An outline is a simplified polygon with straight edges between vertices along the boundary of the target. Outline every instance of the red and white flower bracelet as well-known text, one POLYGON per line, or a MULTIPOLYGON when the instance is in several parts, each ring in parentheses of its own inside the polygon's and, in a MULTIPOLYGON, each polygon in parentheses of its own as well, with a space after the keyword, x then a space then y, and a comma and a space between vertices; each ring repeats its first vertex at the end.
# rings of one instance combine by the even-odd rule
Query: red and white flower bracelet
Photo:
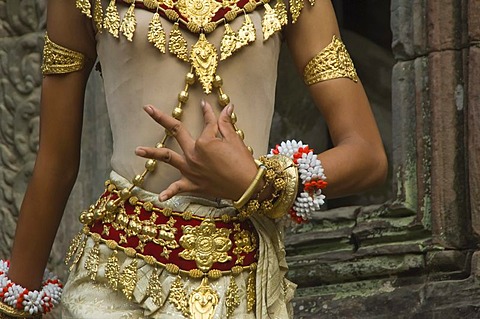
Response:
POLYGON ((322 193, 322 189, 326 188, 327 184, 322 164, 312 149, 308 145, 304 145, 301 141, 287 140, 276 146, 271 150, 270 155, 283 155, 291 158, 298 167, 299 176, 303 189, 299 193, 289 213, 292 220, 299 224, 308 221, 311 217, 311 213, 320 209, 320 206, 324 204, 325 197, 322 193))
POLYGON ((47 270, 45 270, 42 284, 42 288, 39 292, 38 290, 31 291, 11 281, 8 277, 8 273, 10 265, 8 260, 0 260, 0 302, 15 309, 16 310, 25 312, 33 316, 47 313, 50 311, 60 302, 63 286, 56 276, 55 276, 47 270))

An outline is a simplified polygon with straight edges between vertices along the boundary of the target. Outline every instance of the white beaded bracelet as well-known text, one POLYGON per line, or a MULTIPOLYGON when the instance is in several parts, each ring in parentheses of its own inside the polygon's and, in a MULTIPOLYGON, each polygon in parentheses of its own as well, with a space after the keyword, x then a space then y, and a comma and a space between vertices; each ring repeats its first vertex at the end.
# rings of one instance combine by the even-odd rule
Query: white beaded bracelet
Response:
POLYGON ((289 140, 281 143, 271 150, 270 155, 271 156, 280 154, 292 158, 295 164, 297 164, 300 179, 303 186, 303 190, 298 195, 290 212, 290 216, 293 221, 297 223, 307 222, 310 218, 312 212, 319 210, 324 203, 325 197, 321 191, 327 186, 326 178, 322 164, 312 149, 308 145, 304 145, 301 141, 289 140))
POLYGON ((41 290, 30 291, 20 285, 13 283, 8 277, 9 266, 9 261, 0 260, 0 302, 19 311, 23 312, 28 315, 33 316, 44 314, 50 311, 60 302, 63 286, 56 276, 55 276, 47 270, 45 270, 41 290))

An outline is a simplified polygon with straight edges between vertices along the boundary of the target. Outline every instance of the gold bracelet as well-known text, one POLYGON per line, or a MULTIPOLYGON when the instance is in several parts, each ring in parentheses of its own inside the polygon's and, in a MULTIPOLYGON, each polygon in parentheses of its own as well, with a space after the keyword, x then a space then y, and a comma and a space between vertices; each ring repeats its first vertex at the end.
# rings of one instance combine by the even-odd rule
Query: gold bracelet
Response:
POLYGON ((14 318, 17 319, 40 319, 42 315, 38 315, 34 316, 27 312, 18 310, 13 307, 12 307, 1 302, 0 303, 0 319, 10 319, 14 318))
POLYGON ((286 156, 280 155, 276 155, 271 158, 274 159, 279 163, 282 170, 282 175, 284 184, 282 186, 282 191, 279 197, 275 201, 272 209, 268 212, 266 212, 266 216, 274 219, 283 217, 290 209, 293 205, 297 196, 299 179, 298 169, 292 159, 286 156))
POLYGON ((257 173, 254 179, 242 196, 238 200, 233 202, 233 206, 237 209, 239 209, 244 206, 249 201, 256 189, 258 185, 258 184, 263 177, 266 171, 266 170, 265 166, 261 165, 263 166, 259 166, 257 173))

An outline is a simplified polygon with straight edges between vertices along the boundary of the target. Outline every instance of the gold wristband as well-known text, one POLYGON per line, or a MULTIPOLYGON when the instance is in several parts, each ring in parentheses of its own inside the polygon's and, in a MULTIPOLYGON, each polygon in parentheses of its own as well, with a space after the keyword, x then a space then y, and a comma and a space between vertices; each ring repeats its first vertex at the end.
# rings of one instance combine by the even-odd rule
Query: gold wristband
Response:
POLYGON ((270 159, 276 160, 279 164, 282 171, 282 175, 284 183, 283 190, 280 195, 273 204, 273 208, 268 212, 265 212, 267 216, 273 219, 280 218, 287 214, 290 209, 293 205, 297 196, 299 179, 298 173, 298 169, 292 159, 286 156, 282 155, 275 155, 270 159))
POLYGON ((25 319, 40 319, 42 315, 31 315, 30 313, 23 311, 15 309, 15 308, 0 302, 0 319, 11 319, 13 318, 18 319, 18 318, 25 319))
POLYGON ((254 179, 242 196, 238 200, 233 202, 233 206, 237 209, 239 209, 244 206, 249 200, 252 196, 256 189, 260 181, 263 177, 266 171, 266 168, 262 165, 263 166, 259 166, 257 173, 254 179))

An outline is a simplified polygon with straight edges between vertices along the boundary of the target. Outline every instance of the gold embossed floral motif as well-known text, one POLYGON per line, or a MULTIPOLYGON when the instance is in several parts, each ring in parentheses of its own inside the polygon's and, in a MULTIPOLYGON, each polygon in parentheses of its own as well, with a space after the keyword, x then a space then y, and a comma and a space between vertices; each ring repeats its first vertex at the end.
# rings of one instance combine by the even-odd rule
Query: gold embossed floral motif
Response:
POLYGON ((196 44, 192 47, 190 55, 190 60, 192 65, 199 80, 203 87, 205 93, 210 93, 212 88, 212 84, 218 63, 218 57, 217 52, 215 46, 210 43, 206 38, 203 33, 199 35, 199 39, 196 44))
POLYGON ((188 21, 193 23, 202 28, 206 26, 211 20, 217 11, 221 8, 221 4, 215 0, 178 0, 177 7, 179 11, 188 21))
POLYGON ((223 263, 233 259, 228 254, 229 249, 232 247, 232 243, 229 237, 232 230, 224 228, 217 229, 214 222, 210 220, 205 220, 198 226, 184 226, 182 227, 184 235, 180 239, 180 244, 185 250, 178 254, 179 256, 186 260, 194 260, 198 268, 204 272, 208 272, 214 263, 218 262, 223 263))

